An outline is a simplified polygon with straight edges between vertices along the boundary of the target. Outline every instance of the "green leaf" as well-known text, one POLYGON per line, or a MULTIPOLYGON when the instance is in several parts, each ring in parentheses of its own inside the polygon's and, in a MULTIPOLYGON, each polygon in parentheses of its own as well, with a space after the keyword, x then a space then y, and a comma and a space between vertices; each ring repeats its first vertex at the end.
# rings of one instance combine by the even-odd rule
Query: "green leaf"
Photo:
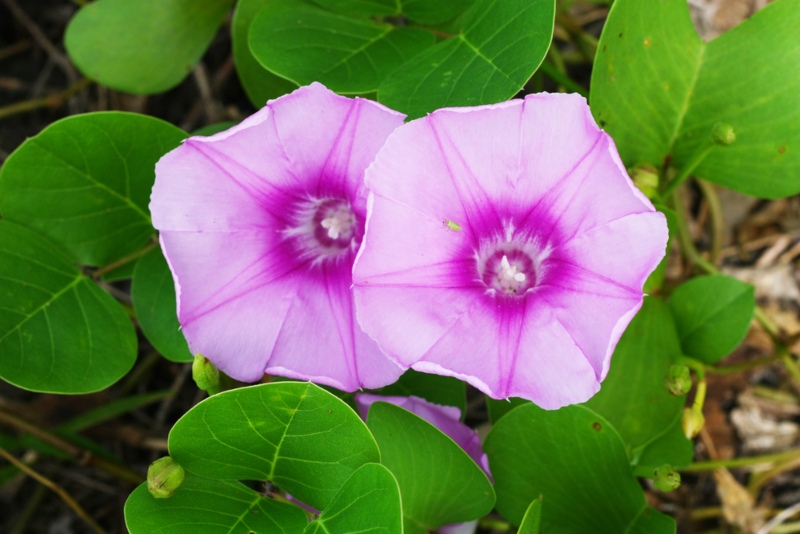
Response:
POLYGON ((377 445, 358 415, 341 400, 311 383, 281 382, 236 389, 215 395, 195 406, 176 423, 169 435, 169 454, 189 472, 208 478, 269 481, 315 509, 325 509, 346 479, 363 464, 381 461, 377 445))
POLYGON ((175 288, 171 272, 160 248, 155 248, 139 260, 134 272, 131 294, 138 321, 143 333, 160 354, 173 362, 191 362, 193 358, 185 338, 181 332, 176 310, 176 299, 175 288))
POLYGON ((239 0, 236 5, 232 22, 232 44, 234 60, 239 78, 252 104, 257 108, 263 107, 267 101, 297 89, 297 85, 266 70, 255 58, 251 53, 248 40, 251 24, 256 14, 272 0, 239 0))
POLYGON ((669 303, 680 337, 680 342, 685 354, 709 364, 713 364, 730 353, 743 341, 754 315, 755 305, 754 287, 725 275, 710 275, 694 278, 679 286, 672 294, 669 303))
POLYGON ((697 176, 751 195, 775 198, 797 193, 800 189, 800 108, 796 96, 800 91, 800 78, 795 75, 796 66, 800 63, 800 42, 797 38, 797 28, 800 24, 800 0, 777 0, 737 27, 708 43, 701 42, 693 27, 686 2, 682 0, 654 0, 643 10, 638 0, 619 0, 613 5, 601 37, 592 75, 591 106, 598 123, 612 135, 626 166, 645 161, 660 166, 668 157, 677 168, 682 168, 709 139, 713 125, 719 120, 733 127, 737 139, 731 146, 714 148, 695 172, 697 176))
POLYGON ((513 524, 520 525, 532 500, 542 497, 541 531, 563 534, 617 534, 622 533, 675 534, 675 522, 648 507, 642 490, 632 474, 624 444, 610 423, 591 410, 581 405, 570 406, 554 411, 546 411, 531 403, 519 406, 501 418, 490 432, 484 447, 488 454, 497 494, 497 509, 513 524))
POLYGON ((317 80, 333 91, 348 94, 360 94, 374 92, 386 76, 406 61, 434 44, 434 35, 424 30, 405 27, 398 27, 361 18, 353 18, 332 12, 295 0, 272 0, 266 4, 253 21, 249 39, 251 51, 257 60, 267 69, 302 86, 317 80))
POLYGON ((142 115, 118 112, 102 112, 69 117, 52 124, 36 136, 27 140, 10 156, 0 171, 0 212, 5 219, 23 224, 39 231, 68 250, 79 263, 86 265, 105 265, 139 251, 154 233, 148 209, 150 194, 154 180, 154 166, 161 156, 178 145, 186 136, 185 132, 161 120, 142 115))
POLYGON ((126 525, 131 534, 251 534, 255 532, 281 534, 301 534, 308 523, 306 513, 296 506, 276 501, 261 495, 238 482, 206 479, 187 473, 184 482, 171 498, 156 499, 148 492, 146 483, 141 484, 127 499, 124 510, 126 525))
POLYGON ((487 396, 486 399, 487 407, 490 421, 494 424, 507 413, 518 406, 531 402, 525 399, 513 397, 503 400, 493 399, 487 396))
POLYGON ((351 16, 357 16, 362 18, 381 17, 388 17, 398 15, 401 4, 401 0, 311 0, 316 4, 330 11, 351 16))
POLYGON ((382 534, 403 534, 402 514, 400 493, 397 483, 390 471, 380 464, 368 463, 356 470, 344 484, 328 506, 321 514, 319 518, 306 527, 304 534, 353 533, 378 532, 382 534))
POLYGON ((533 500, 526 511, 519 528, 516 534, 540 534, 540 528, 542 508, 542 501, 541 497, 533 500))
POLYGON ((378 101, 415 119, 440 107, 477 105, 500 102, 512 97, 520 90, 538 67, 550 46, 554 24, 555 4, 554 0, 477 0, 460 21, 460 32, 419 54, 386 77, 378 90, 378 101))
POLYGON ((611 422, 631 449, 635 449, 648 443, 664 433, 684 405, 685 398, 671 395, 665 389, 664 380, 674 359, 681 356, 680 342, 668 306, 658 297, 646 297, 642 308, 634 318, 620 340, 612 357, 610 370, 598 393, 584 404, 611 422))
POLYGON ((188 75, 207 49, 225 15, 233 4, 233 0, 98 0, 83 6, 67 27, 64 39, 67 50, 72 60, 86 76, 114 89, 137 94, 151 94, 165 91, 177 85, 188 75))
POLYGON ((380 448, 381 461, 394 475, 399 485, 403 503, 403 510, 406 532, 414 532, 420 529, 434 530, 444 525, 468 521, 482 517, 492 510, 495 500, 494 491, 486 475, 464 451, 451 439, 425 420, 395 405, 377 401, 370 409, 367 424, 380 448))
POLYGON ((682 415, 678 414, 674 422, 663 435, 645 447, 637 460, 637 466, 653 469, 667 464, 679 469, 688 466, 693 458, 693 442, 685 437, 681 424, 682 415))
POLYGON ((127 373, 135 362, 137 342, 134 329, 126 314, 116 301, 81 273, 65 253, 46 239, 30 229, 0 219, 0 301, 4 302, 0 310, 0 377, 16 386, 35 391, 58 393, 88 393, 106 388, 127 373))
POLYGON ((412 370, 408 370, 393 384, 380 389, 379 394, 387 396, 416 396, 427 400, 435 404, 458 407, 463 416, 466 412, 467 404, 465 383, 455 378, 419 372, 412 370))
POLYGON ((420 24, 427 25, 438 25, 452 20, 462 13, 473 4, 474 0, 438 0, 434 3, 429 0, 402 0, 402 12, 409 19, 420 24))

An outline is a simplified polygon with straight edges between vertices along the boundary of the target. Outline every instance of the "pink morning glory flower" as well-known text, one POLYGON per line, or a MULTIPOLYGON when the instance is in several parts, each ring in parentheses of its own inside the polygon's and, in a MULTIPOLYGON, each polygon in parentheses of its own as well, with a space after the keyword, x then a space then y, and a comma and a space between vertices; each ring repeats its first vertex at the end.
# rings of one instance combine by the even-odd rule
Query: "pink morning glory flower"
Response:
POLYGON ((589 399, 608 372, 611 355, 624 329, 641 306, 643 283, 664 255, 667 241, 666 220, 630 182, 610 137, 597 127, 583 98, 576 95, 538 94, 500 104, 470 108, 443 109, 398 128, 388 139, 365 176, 370 195, 366 235, 354 267, 354 287, 359 320, 365 330, 400 366, 460 378, 494 398, 524 397, 549 410, 589 399))
POLYGON ((180 326, 193 352, 203 354, 227 374, 242 381, 258 381, 265 373, 312 381, 351 391, 362 387, 375 388, 394 382, 402 370, 384 355, 356 323, 351 283, 351 268, 364 232, 367 193, 363 174, 390 133, 403 123, 404 116, 368 100, 339 97, 317 83, 270 102, 236 127, 209 137, 192 137, 158 161, 150 208, 155 226, 160 232, 161 245, 175 279, 180 326))

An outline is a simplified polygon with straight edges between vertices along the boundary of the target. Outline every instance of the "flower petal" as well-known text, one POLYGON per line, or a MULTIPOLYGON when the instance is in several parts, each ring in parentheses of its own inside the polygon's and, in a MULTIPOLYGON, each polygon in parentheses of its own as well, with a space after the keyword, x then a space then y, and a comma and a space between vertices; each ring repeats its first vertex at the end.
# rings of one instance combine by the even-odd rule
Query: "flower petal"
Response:
POLYGON ((361 388, 378 388, 396 381, 404 370, 384 356, 376 344, 362 331, 355 318, 349 270, 339 269, 326 269, 323 264, 321 268, 326 271, 323 277, 302 280, 293 296, 293 303, 286 315, 267 368, 267 373, 329 385, 345 391, 354 391, 361 388))

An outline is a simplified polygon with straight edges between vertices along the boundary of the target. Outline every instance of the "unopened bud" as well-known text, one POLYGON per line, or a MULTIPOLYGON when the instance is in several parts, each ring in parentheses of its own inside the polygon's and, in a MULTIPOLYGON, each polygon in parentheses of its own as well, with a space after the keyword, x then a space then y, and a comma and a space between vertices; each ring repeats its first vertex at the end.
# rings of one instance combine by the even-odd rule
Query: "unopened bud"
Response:
POLYGON ((711 138, 716 145, 727 146, 735 142, 736 136, 733 127, 726 123, 718 122, 713 126, 711 138))
POLYGON ((665 386, 669 393, 676 396, 683 395, 689 392, 692 386, 692 382, 690 370, 686 365, 672 365, 669 369, 668 373, 665 379, 665 386))
POLYGON ((681 480, 680 474, 671 466, 667 464, 655 469, 653 479, 654 485, 659 491, 666 492, 672 491, 680 486, 681 480))
POLYGON ((644 195, 650 199, 656 198, 658 195, 659 178, 658 171, 654 166, 648 163, 640 163, 629 169, 628 172, 635 185, 644 195))
POLYGON ((687 439, 691 439, 698 435, 704 426, 705 420, 702 411, 693 407, 694 408, 684 408, 682 420, 682 429, 687 439))
POLYGON ((210 361, 200 354, 196 354, 192 366, 192 376, 198 388, 209 393, 210 396, 220 392, 220 376, 219 369, 210 361))
POLYGON ((153 462, 148 469, 147 478, 147 489, 154 497, 159 499, 171 497, 184 481, 185 477, 184 469, 171 458, 167 456, 153 462))

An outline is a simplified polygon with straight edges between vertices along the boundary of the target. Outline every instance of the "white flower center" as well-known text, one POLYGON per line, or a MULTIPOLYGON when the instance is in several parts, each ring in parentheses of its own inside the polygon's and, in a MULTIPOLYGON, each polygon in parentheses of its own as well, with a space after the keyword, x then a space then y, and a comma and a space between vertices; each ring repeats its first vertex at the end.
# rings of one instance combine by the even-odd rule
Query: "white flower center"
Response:
POLYGON ((535 285, 536 281, 535 265, 533 252, 528 245, 511 242, 489 244, 476 254, 476 265, 480 279, 493 294, 507 296, 522 296, 535 285))
POLYGON ((342 238, 347 239, 351 238, 353 227, 355 224, 355 218, 349 206, 342 205, 329 212, 325 218, 320 221, 320 226, 327 231, 327 235, 330 239, 335 240, 342 238))

